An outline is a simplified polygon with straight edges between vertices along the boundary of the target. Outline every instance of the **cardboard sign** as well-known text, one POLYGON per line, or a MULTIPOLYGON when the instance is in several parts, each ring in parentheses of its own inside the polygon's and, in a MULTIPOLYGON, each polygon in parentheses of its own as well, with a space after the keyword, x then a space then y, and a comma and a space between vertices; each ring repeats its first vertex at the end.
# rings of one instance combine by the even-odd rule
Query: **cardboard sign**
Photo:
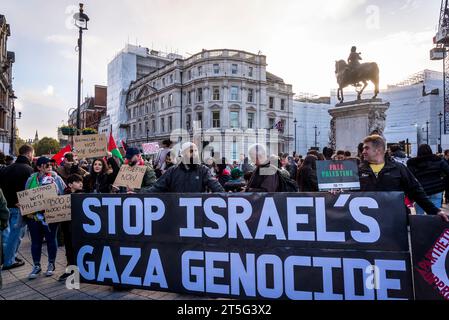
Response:
POLYGON ((146 143, 142 144, 143 153, 146 154, 155 154, 159 152, 160 148, 158 143, 156 142, 152 143, 146 143))
POLYGON ((25 190, 17 193, 17 195, 22 216, 34 213, 38 211, 46 210, 48 207, 47 201, 49 198, 53 198, 57 196, 57 190, 55 184, 51 184, 43 186, 37 188, 25 190))
POLYGON ((71 195, 64 195, 56 197, 48 199, 47 200, 48 207, 45 211, 44 216, 45 214, 45 219, 47 223, 54 223, 66 221, 71 221, 71 195))
POLYGON ((341 161, 333 160, 329 160, 325 161, 316 161, 318 186, 320 191, 324 191, 333 189, 360 190, 360 185, 358 172, 358 168, 356 160, 345 160, 341 161))
POLYGON ((145 174, 146 170, 146 166, 135 166, 131 167, 127 165, 122 165, 114 183, 115 186, 127 187, 131 189, 140 189, 142 184, 143 178, 145 174))
POLYGON ((98 134, 94 135, 86 135, 74 136, 74 150, 79 158, 95 158, 102 157, 106 156, 108 151, 107 144, 107 139, 105 134, 98 134))

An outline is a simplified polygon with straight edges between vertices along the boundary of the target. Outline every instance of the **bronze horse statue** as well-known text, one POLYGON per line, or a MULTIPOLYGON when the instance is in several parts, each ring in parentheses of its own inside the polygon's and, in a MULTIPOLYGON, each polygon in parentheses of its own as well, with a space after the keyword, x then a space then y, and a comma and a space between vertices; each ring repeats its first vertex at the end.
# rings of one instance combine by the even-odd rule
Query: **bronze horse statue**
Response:
POLYGON ((379 69, 377 63, 373 62, 360 64, 352 70, 348 69, 348 65, 345 60, 336 61, 335 73, 339 87, 337 91, 337 97, 341 104, 344 100, 343 93, 343 89, 348 86, 351 85, 358 87, 360 82, 364 84, 360 91, 355 90, 358 94, 357 99, 360 100, 363 92, 368 85, 367 81, 371 81, 375 86, 374 97, 373 95, 372 99, 376 98, 379 92, 379 69))

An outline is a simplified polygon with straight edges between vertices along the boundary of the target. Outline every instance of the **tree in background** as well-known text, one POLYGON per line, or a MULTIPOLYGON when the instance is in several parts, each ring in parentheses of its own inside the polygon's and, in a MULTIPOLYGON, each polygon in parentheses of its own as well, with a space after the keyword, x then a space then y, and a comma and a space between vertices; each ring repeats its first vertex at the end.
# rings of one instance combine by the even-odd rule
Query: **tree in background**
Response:
POLYGON ((36 156, 48 155, 52 155, 58 152, 60 148, 60 144, 59 143, 56 139, 48 137, 44 137, 34 144, 33 147, 35 151, 36 156))
POLYGON ((15 147, 14 154, 17 155, 18 155, 18 151, 21 146, 27 144, 25 140, 19 137, 16 137, 15 140, 15 147))

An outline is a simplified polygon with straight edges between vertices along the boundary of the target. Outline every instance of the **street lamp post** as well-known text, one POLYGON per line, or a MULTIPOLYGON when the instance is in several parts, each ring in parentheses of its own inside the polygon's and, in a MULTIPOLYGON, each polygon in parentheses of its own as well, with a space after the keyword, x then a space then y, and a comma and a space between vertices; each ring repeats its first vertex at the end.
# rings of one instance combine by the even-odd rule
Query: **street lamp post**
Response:
POLYGON ((315 139, 314 146, 316 150, 317 147, 317 128, 319 128, 315 125, 314 127, 315 131, 315 139))
MULTIPOLYGON (((21 112, 18 112, 19 116, 17 118, 15 115, 15 106, 13 101, 12 105, 11 118, 11 138, 10 153, 13 157, 15 154, 15 133, 16 131, 15 120, 21 119, 21 112)), ((17 99, 17 97, 13 94, 9 97, 12 99, 17 99)))
POLYGON ((429 145, 429 121, 426 121, 426 144, 429 145))
MULTIPOLYGON (((79 12, 74 14, 75 26, 79 28, 78 49, 79 56, 78 63, 78 86, 77 109, 77 129, 80 129, 80 112, 81 92, 81 72, 82 50, 82 34, 83 30, 87 30, 87 22, 89 21, 89 17, 84 13, 83 9, 83 5, 81 2, 79 5, 79 12)), ((80 134, 78 130, 77 134, 80 134)))
POLYGON ((294 151, 296 155, 297 147, 297 119, 295 118, 295 120, 293 121, 294 123, 295 128, 294 126, 295 141, 295 144, 294 151))
POLYGON ((146 130, 147 136, 147 144, 149 141, 149 129, 146 130))
POLYGON ((442 153, 442 119, 443 115, 441 111, 438 115, 439 117, 439 138, 438 153, 442 153))

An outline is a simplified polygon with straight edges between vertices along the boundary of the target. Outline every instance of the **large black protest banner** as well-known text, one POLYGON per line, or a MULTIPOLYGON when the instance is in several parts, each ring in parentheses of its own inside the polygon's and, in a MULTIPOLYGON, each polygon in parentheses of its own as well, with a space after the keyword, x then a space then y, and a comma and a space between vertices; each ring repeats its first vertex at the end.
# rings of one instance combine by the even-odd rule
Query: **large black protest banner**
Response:
POLYGON ((90 283, 115 284, 138 288, 225 297, 244 298, 321 300, 364 299, 413 299, 410 261, 403 193, 362 193, 333 195, 316 193, 242 194, 165 194, 143 195, 90 195, 74 194, 72 200, 73 242, 80 274, 83 280, 90 283))
POLYGON ((414 278, 415 296, 417 300, 449 300, 449 224, 443 222, 441 218, 437 216, 427 216, 422 215, 418 216, 411 216, 410 221, 414 278))

